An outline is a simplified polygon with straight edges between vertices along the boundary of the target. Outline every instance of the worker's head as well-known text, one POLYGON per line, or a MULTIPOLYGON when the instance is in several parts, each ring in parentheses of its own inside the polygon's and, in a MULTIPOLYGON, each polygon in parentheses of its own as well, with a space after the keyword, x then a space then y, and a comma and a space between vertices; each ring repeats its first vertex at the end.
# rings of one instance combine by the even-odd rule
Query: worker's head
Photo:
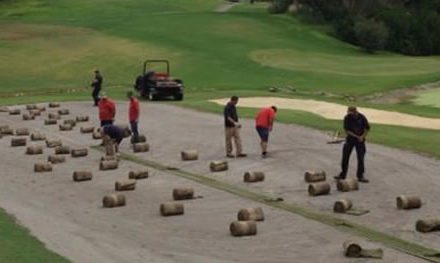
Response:
POLYGON ((106 100, 108 98, 107 94, 105 92, 101 92, 99 97, 101 98, 99 99, 106 100))
POLYGON ((277 111, 277 107, 275 106, 271 106, 272 110, 276 113, 277 111))
POLYGON ((132 91, 128 91, 127 94, 127 98, 131 99, 133 96, 133 92, 132 91))
POLYGON ((98 69, 97 68, 94 72, 95 74, 99 74, 100 73, 98 69))
POLYGON ((239 99, 238 96, 233 96, 230 98, 230 102, 234 104, 235 106, 237 104, 239 99))
POLYGON ((357 108, 354 106, 349 106, 347 109, 347 113, 350 114, 357 115, 358 113, 357 108))

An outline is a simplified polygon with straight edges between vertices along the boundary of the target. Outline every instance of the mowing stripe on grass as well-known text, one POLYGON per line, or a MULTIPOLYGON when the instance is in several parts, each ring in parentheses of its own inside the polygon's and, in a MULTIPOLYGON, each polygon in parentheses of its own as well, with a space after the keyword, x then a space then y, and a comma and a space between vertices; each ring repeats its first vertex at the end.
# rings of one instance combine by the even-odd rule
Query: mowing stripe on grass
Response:
MULTIPOLYGON (((120 158, 129 161, 146 166, 197 182, 204 185, 233 194, 237 196, 265 204, 266 205, 277 208, 300 215, 308 219, 314 220, 344 231, 354 234, 367 239, 379 242, 388 247, 425 260, 429 262, 433 262, 440 263, 440 251, 398 238, 371 228, 358 224, 352 222, 348 220, 336 217, 327 213, 315 211, 298 205, 293 203, 287 203, 283 201, 278 201, 276 197, 248 190, 238 186, 201 175, 185 171, 175 167, 170 167, 154 161, 139 158, 130 154, 125 153, 121 153, 120 158)), ((103 152, 103 148, 98 146, 92 146, 92 148, 99 150, 103 152)))

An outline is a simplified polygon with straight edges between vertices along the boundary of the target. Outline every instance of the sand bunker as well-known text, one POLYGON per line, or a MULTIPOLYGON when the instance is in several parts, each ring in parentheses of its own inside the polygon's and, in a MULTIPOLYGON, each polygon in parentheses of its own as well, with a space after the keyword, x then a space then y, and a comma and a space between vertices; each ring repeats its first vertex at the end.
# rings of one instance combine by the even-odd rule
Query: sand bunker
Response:
MULTIPOLYGON (((300 110, 310 112, 321 116, 327 119, 337 120, 341 120, 346 113, 347 106, 339 104, 313 100, 290 99, 275 97, 250 97, 246 98, 240 98, 239 105, 241 107, 259 108, 271 105, 275 105, 280 109, 300 110)), ((365 108, 357 108, 361 113, 365 114, 371 123, 391 125, 419 128, 440 130, 440 119, 434 118, 429 118, 395 112, 365 108)), ((230 99, 226 99, 209 100, 212 102, 223 105, 230 99)))

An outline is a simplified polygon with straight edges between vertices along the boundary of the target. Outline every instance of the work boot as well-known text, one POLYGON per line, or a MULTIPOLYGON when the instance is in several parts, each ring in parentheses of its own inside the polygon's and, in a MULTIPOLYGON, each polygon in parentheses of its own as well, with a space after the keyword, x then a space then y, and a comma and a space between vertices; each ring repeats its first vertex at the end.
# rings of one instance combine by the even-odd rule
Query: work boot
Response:
POLYGON ((226 154, 226 157, 229 158, 234 158, 234 155, 230 154, 226 154))
POLYGON ((238 158, 245 157, 247 156, 247 154, 241 153, 239 155, 238 153, 236 157, 238 158))
POLYGON ((358 182, 365 183, 369 183, 369 180, 365 178, 361 177, 363 178, 358 178, 358 182))

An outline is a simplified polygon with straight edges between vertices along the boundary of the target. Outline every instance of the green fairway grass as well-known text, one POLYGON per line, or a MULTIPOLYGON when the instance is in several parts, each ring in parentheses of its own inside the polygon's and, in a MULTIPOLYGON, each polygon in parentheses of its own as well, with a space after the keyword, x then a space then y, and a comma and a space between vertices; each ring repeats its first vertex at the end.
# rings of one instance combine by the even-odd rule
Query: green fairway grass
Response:
POLYGON ((0 262, 40 263, 56 263, 69 262, 69 261, 54 253, 48 251, 43 244, 29 234, 27 230, 15 223, 14 219, 8 215, 2 210, 0 208, 0 262))

